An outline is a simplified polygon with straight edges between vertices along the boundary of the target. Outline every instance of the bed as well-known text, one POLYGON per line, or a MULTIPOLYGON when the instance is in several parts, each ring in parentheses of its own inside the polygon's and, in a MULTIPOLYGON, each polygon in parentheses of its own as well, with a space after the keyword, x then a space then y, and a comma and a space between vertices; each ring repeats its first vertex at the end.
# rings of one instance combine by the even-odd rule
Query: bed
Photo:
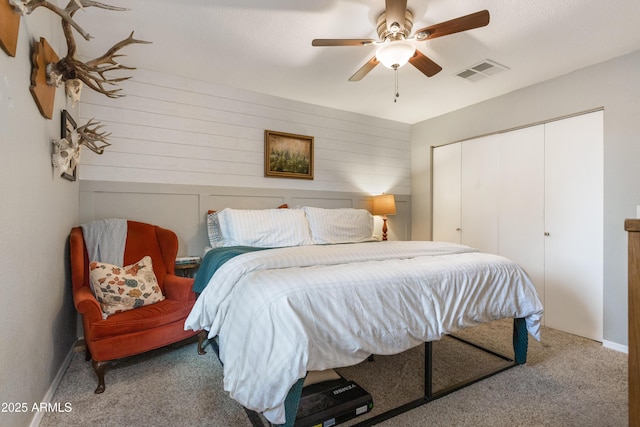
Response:
POLYGON ((519 341, 518 364, 526 360, 526 335, 540 339, 540 321, 543 309, 530 278, 518 265, 503 257, 479 252, 467 246, 440 242, 398 241, 377 241, 372 237, 373 219, 367 210, 303 208, 299 209, 241 210, 222 210, 209 225, 209 238, 215 248, 206 254, 194 285, 200 294, 185 324, 185 329, 206 330, 210 339, 216 339, 224 369, 224 388, 236 400, 249 409, 263 414, 271 423, 293 425, 291 410, 286 410, 287 397, 295 405, 301 383, 307 372, 354 365, 374 354, 395 354, 465 328, 504 318, 519 319, 519 332, 525 339, 519 341))

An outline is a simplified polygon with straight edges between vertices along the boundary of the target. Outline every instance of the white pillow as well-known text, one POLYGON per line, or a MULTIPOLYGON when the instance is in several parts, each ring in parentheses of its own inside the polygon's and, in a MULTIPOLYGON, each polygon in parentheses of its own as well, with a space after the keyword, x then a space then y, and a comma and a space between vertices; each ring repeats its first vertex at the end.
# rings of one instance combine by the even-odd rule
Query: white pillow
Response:
POLYGON ((223 246, 245 246, 275 248, 280 247, 306 245, 312 242, 305 213, 298 209, 273 209, 251 210, 239 210, 227 208, 218 213, 217 217, 224 241, 223 246))
POLYGON ((222 234, 218 217, 219 211, 209 211, 207 215, 207 230, 210 244, 212 248, 215 248, 224 246, 224 239, 222 234))
POLYGON ((305 213, 308 221, 312 240, 314 244, 327 244, 350 243, 365 242, 375 240, 373 233, 374 220, 372 215, 365 209, 340 208, 334 209, 329 209, 310 207, 303 207, 302 209, 305 213))

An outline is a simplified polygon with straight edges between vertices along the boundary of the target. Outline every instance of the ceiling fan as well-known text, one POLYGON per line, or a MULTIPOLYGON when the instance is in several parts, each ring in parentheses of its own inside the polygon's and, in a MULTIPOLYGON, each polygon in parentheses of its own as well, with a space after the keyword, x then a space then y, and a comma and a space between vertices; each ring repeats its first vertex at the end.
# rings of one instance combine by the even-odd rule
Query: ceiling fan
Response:
POLYGON ((431 77, 441 71, 442 67, 417 50, 410 40, 424 41, 488 25, 490 17, 487 10, 474 13, 420 29, 410 36, 413 23, 413 13, 407 9, 407 0, 385 0, 385 10, 377 20, 377 32, 380 40, 368 39, 316 39, 312 40, 312 46, 379 46, 374 56, 348 79, 351 81, 359 81, 365 76, 380 62, 388 68, 396 70, 409 62, 426 76, 431 77))

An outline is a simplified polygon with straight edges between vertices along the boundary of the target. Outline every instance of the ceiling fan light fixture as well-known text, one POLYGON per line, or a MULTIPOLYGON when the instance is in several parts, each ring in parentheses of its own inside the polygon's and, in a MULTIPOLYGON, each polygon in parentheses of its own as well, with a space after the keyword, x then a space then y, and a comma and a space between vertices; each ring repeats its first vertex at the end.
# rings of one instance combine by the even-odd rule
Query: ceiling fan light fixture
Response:
POLYGON ((427 31, 423 31, 416 33, 414 36, 417 41, 421 41, 426 39, 429 37, 430 33, 427 31))
POLYGON ((403 40, 396 41, 392 41, 384 44, 376 51, 376 57, 378 61, 388 68, 393 69, 399 68, 406 64, 415 52, 415 47, 407 41, 403 40))

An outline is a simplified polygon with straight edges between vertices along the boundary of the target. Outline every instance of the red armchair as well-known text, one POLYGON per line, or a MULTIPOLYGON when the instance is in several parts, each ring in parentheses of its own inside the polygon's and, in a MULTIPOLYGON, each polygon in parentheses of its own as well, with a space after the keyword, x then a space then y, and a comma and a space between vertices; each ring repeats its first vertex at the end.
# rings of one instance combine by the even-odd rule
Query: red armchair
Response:
MULTIPOLYGON (((153 270, 164 295, 165 299, 157 303, 114 314, 103 320, 101 308, 91 289, 89 279, 89 260, 81 227, 72 228, 70 236, 70 256, 74 305, 82 317, 86 350, 86 360, 92 360, 93 367, 98 379, 98 386, 94 393, 101 393, 105 390, 104 371, 110 361, 138 354, 179 342, 198 334, 198 331, 184 331, 184 322, 195 302, 195 294, 192 290, 193 279, 175 276, 174 266, 178 248, 178 239, 174 232, 153 225, 127 220, 127 235, 124 254, 124 265, 129 265, 148 255, 152 258, 153 270)), ((203 336, 201 333, 198 349, 202 354, 202 344, 203 336)))

